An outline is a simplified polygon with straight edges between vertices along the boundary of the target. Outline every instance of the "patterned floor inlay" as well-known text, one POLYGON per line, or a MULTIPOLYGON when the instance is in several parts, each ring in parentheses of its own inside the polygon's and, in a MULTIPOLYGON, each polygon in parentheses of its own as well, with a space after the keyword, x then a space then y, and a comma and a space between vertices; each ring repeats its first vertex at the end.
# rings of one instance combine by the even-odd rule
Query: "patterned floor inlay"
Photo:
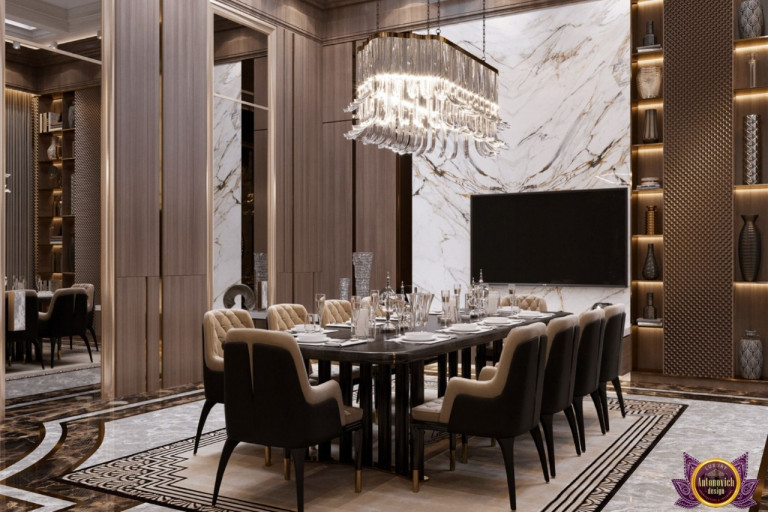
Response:
MULTIPOLYGON (((260 449, 241 444, 227 469, 218 508, 210 507, 213 477, 225 435, 223 429, 204 436, 199 456, 192 456, 192 438, 71 472, 61 479, 65 482, 171 507, 192 510, 227 510, 243 512, 285 510, 294 507, 293 484, 283 482, 279 462, 271 468, 264 468, 260 449)), ((557 480, 545 487, 539 472, 535 451, 522 448, 525 444, 520 441, 516 454, 518 477, 518 503, 521 510, 583 511, 600 510, 685 409, 685 405, 628 399, 626 421, 616 418, 612 434, 605 436, 588 436, 588 453, 581 457, 561 455, 567 461, 559 463, 557 480), (529 485, 526 473, 532 471, 532 481, 529 485)), ((307 506, 314 510, 333 505, 336 510, 358 510, 361 502, 374 508, 386 506, 386 499, 379 496, 381 486, 401 486, 402 478, 366 470, 365 480, 374 479, 374 489, 355 496, 354 505, 335 503, 342 497, 350 497, 351 467, 334 464, 318 464, 311 468, 305 480, 307 506)), ((465 481, 488 491, 483 510, 508 510, 506 483, 499 447, 491 448, 485 440, 472 440, 473 452, 469 464, 461 466, 455 473, 465 472, 465 481)), ((444 484, 438 481, 445 478, 440 469, 444 457, 437 456, 427 462, 427 471, 435 477, 423 486, 424 493, 444 484)), ((429 501, 433 507, 449 510, 457 503, 450 493, 440 492, 429 501)), ((399 501, 410 501, 409 510, 423 505, 425 496, 395 489, 399 501)), ((566 425, 562 422, 557 437, 562 443, 556 447, 563 452, 573 451, 566 425)))

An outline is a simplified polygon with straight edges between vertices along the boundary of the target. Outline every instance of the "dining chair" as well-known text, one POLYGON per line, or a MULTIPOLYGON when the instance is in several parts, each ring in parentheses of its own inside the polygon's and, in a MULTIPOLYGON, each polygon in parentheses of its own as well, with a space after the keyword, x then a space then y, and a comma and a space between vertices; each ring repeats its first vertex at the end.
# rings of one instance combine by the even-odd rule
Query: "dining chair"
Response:
POLYGON ((334 299, 330 300, 326 300, 322 315, 321 324, 324 326, 330 323, 343 323, 349 321, 351 318, 351 303, 346 300, 337 300, 334 299))
POLYGON ((41 361, 42 369, 45 369, 43 356, 42 345, 38 337, 38 304, 37 295, 34 290, 23 290, 24 300, 24 330, 13 331, 13 320, 15 312, 13 310, 12 301, 14 301, 14 291, 10 291, 6 292, 6 354, 10 366, 14 351, 13 348, 19 343, 23 344, 22 348, 23 360, 26 361, 27 354, 31 354, 31 347, 35 346, 35 357, 41 361))
MULTIPOLYGON (((224 365, 222 344, 228 331, 234 328, 253 328, 254 324, 249 312, 244 310, 224 309, 217 309, 206 312, 203 317, 203 375, 205 398, 198 423, 194 445, 193 454, 197 454, 200 438, 207 418, 214 405, 224 402, 224 365)), ((269 466, 271 460, 269 449, 266 449, 265 460, 269 466)))
POLYGON ((583 398, 588 395, 592 398, 597 412, 601 431, 605 435, 605 425, 599 393, 599 381, 602 352, 603 338, 605 327, 605 312, 602 308, 581 313, 579 317, 580 340, 579 341, 574 389, 574 397, 573 404, 578 426, 582 453, 586 451, 583 409, 583 398))
POLYGON ((552 477, 556 476, 553 431, 553 419, 555 413, 564 412, 569 424, 577 455, 581 454, 578 430, 573 408, 574 386, 579 340, 579 318, 577 314, 551 319, 546 330, 548 344, 542 396, 541 420, 548 453, 550 473, 552 477))
POLYGON ((516 305, 523 310, 539 311, 544 312, 548 311, 546 300, 542 297, 534 295, 521 295, 507 295, 501 298, 500 306, 511 306, 516 305))
POLYGON ((284 470, 285 477, 290 478, 290 462, 292 458, 295 471, 298 512, 304 512, 304 461, 307 448, 316 444, 330 441, 349 432, 354 432, 355 459, 355 491, 360 493, 362 486, 361 458, 362 428, 362 410, 343 405, 341 389, 338 383, 332 380, 316 386, 310 385, 297 342, 287 333, 256 329, 235 328, 228 331, 224 345, 224 377, 227 397, 224 405, 227 435, 217 470, 212 503, 216 504, 224 471, 234 449, 241 442, 281 447, 285 451, 284 470))
MULTIPOLYGON (((95 304, 95 288, 93 284, 87 283, 72 284, 72 288, 82 288, 86 291, 87 297, 87 328, 93 337, 95 350, 99 351, 97 338, 94 326, 95 304)), ((70 336, 70 348, 72 348, 72 339, 70 336)))
POLYGON ((77 335, 81 337, 85 343, 91 362, 93 361, 90 345, 86 332, 87 300, 87 293, 81 288, 60 288, 54 292, 49 308, 46 312, 40 312, 38 316, 38 333, 41 338, 49 338, 51 342, 51 368, 54 368, 54 353, 58 351, 58 357, 61 358, 61 338, 66 336, 77 335))
POLYGON ((281 331, 291 329, 296 325, 309 323, 309 316, 305 307, 300 304, 281 303, 269 306, 267 310, 267 325, 269 330, 277 330, 281 331))
POLYGON ((512 329, 505 339, 498 367, 485 367, 481 372, 481 380, 454 378, 449 381, 445 396, 414 407, 411 412, 413 492, 418 492, 421 479, 424 473, 424 430, 448 432, 451 462, 450 470, 455 470, 455 434, 463 434, 494 438, 498 440, 504 458, 511 509, 516 509, 513 448, 516 436, 529 432, 534 439, 545 480, 549 481, 545 452, 539 425, 547 339, 543 322, 512 329))
POLYGON ((599 392, 605 426, 605 430, 609 432, 609 418, 607 402, 607 382, 612 383, 618 398, 622 417, 626 417, 626 411, 619 378, 621 354, 626 316, 624 304, 617 304, 605 307, 605 326, 602 359, 601 360, 599 382, 599 392))

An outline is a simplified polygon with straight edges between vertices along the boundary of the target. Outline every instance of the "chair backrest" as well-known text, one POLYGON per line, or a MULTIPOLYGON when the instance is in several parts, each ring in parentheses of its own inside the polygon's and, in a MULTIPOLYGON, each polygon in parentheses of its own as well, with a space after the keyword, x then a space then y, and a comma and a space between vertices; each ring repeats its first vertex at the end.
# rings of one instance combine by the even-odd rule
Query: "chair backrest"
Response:
MULTIPOLYGON (((361 304, 363 307, 370 307, 371 302, 371 298, 372 297, 368 296, 363 298, 362 297, 361 304)), ((375 315, 381 317, 381 316, 385 316, 385 313, 380 304, 376 304, 375 313, 375 315)))
POLYGON ((80 301, 87 310, 87 296, 85 291, 81 288, 60 288, 54 292, 51 301, 48 312, 40 315, 41 319, 45 318, 47 321, 48 330, 51 336, 57 337, 68 336, 75 333, 75 299, 77 295, 82 296, 85 300, 80 301))
POLYGON ((324 390, 330 390, 336 393, 312 392, 300 350, 294 338, 287 333, 256 329, 231 329, 227 334, 224 350, 225 369, 224 373, 226 393, 225 416, 228 436, 237 440, 286 448, 304 447, 333 437, 341 432, 343 412, 340 407, 341 393, 338 385, 324 386, 324 390))
POLYGON ((581 313, 579 318, 580 330, 580 336, 576 374, 574 385, 574 397, 586 396, 598 388, 604 330, 605 326, 605 312, 602 308, 581 313))
POLYGON ((605 326, 603 348, 600 371, 600 382, 606 382, 618 377, 620 364, 622 343, 626 316, 625 308, 623 304, 616 304, 605 308, 605 326))
POLYGON ((507 306, 516 305, 523 310, 540 311, 547 311, 547 305, 546 300, 542 297, 534 295, 507 295, 501 298, 500 306, 507 306), (512 303, 514 299, 515 304, 512 303))
MULTIPOLYGON (((450 431, 496 438, 511 437, 530 430, 539 423, 547 339, 543 322, 529 325, 512 329, 505 339, 497 370, 493 378, 480 385, 487 388, 483 390, 482 396, 474 396, 467 394, 457 394, 452 404, 443 403, 443 409, 450 407, 448 425, 450 431)), ((445 420, 441 411, 441 421, 445 420)))
POLYGON ((552 319, 547 326, 548 352, 546 363, 542 396, 542 414, 553 414, 564 409, 573 402, 573 392, 577 359, 579 338, 579 315, 567 315, 569 316, 552 319))
POLYGON ((85 290, 87 295, 87 312, 92 312, 94 308, 94 300, 95 288, 93 284, 87 283, 78 283, 72 285, 72 288, 81 288, 85 290))
POLYGON ((254 324, 249 312, 245 310, 221 309, 215 309, 205 313, 203 319, 203 329, 204 363, 205 367, 213 371, 223 372, 224 368, 223 351, 222 345, 226 337, 227 332, 233 328, 253 328, 254 324))
MULTIPOLYGON (((38 300, 36 292, 30 289, 24 291, 24 297, 25 311, 24 315, 25 323, 25 327, 23 331, 14 331, 32 337, 37 337, 38 305, 38 300)), ((12 307, 10 302, 14 292, 10 291, 6 293, 6 333, 13 336, 12 325, 12 307)))
POLYGON ((285 330, 292 329, 295 325, 308 323, 309 316, 305 307, 300 304, 289 304, 277 304, 270 306, 267 310, 267 325, 270 330, 285 330))
POLYGON ((327 300, 326 299, 321 322, 323 326, 329 323, 342 323, 351 319, 351 303, 346 300, 327 300))
POLYGON ((84 289, 81 293, 76 293, 74 296, 74 301, 72 325, 72 330, 68 335, 81 335, 86 332, 88 322, 87 318, 88 312, 87 308, 88 300, 87 293, 84 289))

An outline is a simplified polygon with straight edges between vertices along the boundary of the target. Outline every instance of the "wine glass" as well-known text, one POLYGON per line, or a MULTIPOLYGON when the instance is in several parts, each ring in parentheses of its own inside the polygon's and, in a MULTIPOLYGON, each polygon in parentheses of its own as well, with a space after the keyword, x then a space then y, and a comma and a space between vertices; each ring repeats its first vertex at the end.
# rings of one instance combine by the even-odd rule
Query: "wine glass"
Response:
POLYGON ((515 284, 508 284, 508 291, 510 303, 509 305, 511 306, 515 306, 516 301, 516 297, 515 284))
POLYGON ((445 323, 447 325, 449 318, 450 312, 450 308, 451 290, 441 290, 441 298, 443 313, 442 319, 445 323))
POLYGON ((315 305, 316 313, 318 317, 317 324, 318 322, 318 329, 312 329, 316 331, 318 330, 322 330, 322 317, 325 305, 326 295, 318 292, 315 296, 315 305))
POLYGON ((354 339, 356 338, 356 329, 360 312, 362 305, 362 301, 360 296, 354 295, 350 297, 351 311, 350 321, 351 333, 351 338, 354 339))
POLYGON ((370 305, 373 317, 379 316, 378 313, 380 309, 379 300, 379 290, 370 290, 370 305))

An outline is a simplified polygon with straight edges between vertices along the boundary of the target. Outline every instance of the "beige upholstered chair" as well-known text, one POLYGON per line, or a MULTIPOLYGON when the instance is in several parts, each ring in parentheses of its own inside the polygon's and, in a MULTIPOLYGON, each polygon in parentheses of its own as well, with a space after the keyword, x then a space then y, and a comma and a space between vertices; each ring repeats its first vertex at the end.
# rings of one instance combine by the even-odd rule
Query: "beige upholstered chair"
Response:
POLYGON ((500 306, 511 306, 513 296, 515 299, 515 304, 523 310, 540 311, 544 312, 547 311, 547 307, 546 300, 541 297, 533 295, 506 295, 501 300, 500 306))
POLYGON ((324 326, 330 323, 343 323, 351 319, 351 303, 346 300, 326 300, 322 316, 321 324, 324 326))
POLYGON ((204 314, 203 321, 204 378, 205 400, 198 423, 193 453, 196 454, 204 425, 208 415, 215 404, 224 402, 224 368, 223 349, 222 345, 229 330, 233 328, 253 328, 254 324, 249 312, 245 310, 226 309, 210 310, 204 314))
MULTIPOLYGON (((94 318, 95 310, 94 312, 95 301, 94 297, 95 293, 95 288, 93 284, 87 283, 80 283, 78 284, 73 284, 71 288, 81 288, 85 290, 87 295, 87 327, 93 338, 96 351, 99 351, 98 342, 94 327, 94 318)), ((71 344, 71 337, 70 342, 71 344)))
MULTIPOLYGON (((371 306, 370 305, 371 299, 369 295, 368 297, 364 297, 361 301, 362 306, 367 307, 371 306)), ((381 317, 381 316, 385 316, 385 313, 381 307, 379 303, 376 306, 376 316, 381 317)))
POLYGON ((267 310, 267 323, 269 330, 288 330, 299 324, 305 324, 309 322, 309 316, 305 307, 300 304, 277 304, 270 306, 267 310))

